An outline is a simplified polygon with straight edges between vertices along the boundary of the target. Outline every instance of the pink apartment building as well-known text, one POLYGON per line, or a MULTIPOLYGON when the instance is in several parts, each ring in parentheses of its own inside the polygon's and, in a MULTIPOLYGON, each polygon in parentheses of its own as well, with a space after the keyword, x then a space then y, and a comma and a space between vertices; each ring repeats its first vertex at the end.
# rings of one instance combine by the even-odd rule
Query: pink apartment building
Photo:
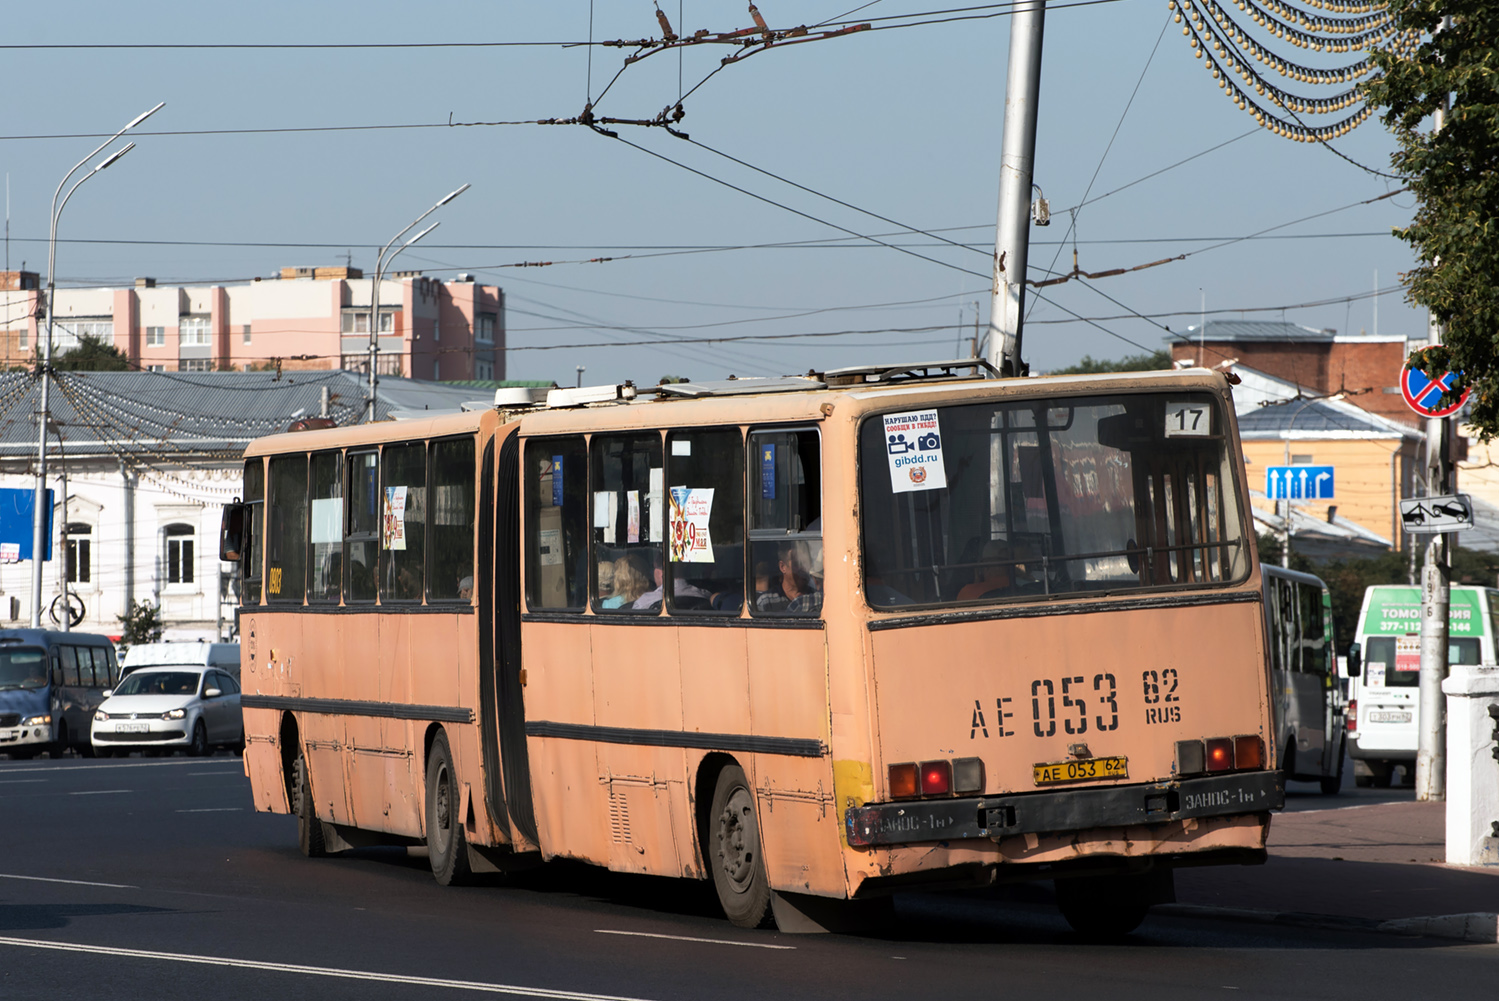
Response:
MULTIPOLYGON (((372 282, 357 269, 341 267, 284 267, 279 277, 232 285, 158 286, 152 278, 137 279, 133 288, 57 289, 53 352, 66 351, 86 334, 110 341, 142 370, 195 371, 260 368, 368 370, 372 282)), ((504 294, 498 287, 476 283, 468 274, 447 282, 401 271, 382 280, 379 298, 379 368, 381 373, 428 380, 496 380, 505 378, 504 294)), ((45 325, 44 291, 33 272, 0 272, 0 350, 6 367, 28 364, 45 325)))

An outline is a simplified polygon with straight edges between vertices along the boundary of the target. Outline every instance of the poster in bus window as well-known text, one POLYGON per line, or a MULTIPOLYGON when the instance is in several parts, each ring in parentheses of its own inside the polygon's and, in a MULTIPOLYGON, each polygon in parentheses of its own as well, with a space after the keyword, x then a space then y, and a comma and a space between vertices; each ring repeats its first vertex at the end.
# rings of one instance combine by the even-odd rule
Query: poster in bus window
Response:
POLYGON ((909 492, 946 488, 946 482, 938 414, 935 410, 884 416, 885 443, 893 493, 909 492))
POLYGON ((386 488, 384 509, 382 519, 382 545, 387 550, 406 550, 406 542, 404 526, 408 494, 408 486, 393 486, 386 488))
POLYGON ((679 563, 714 563, 714 557, 709 527, 714 488, 691 488, 683 486, 670 488, 669 543, 671 561, 679 563))
POLYGON ((1380 687, 1385 685, 1386 664, 1382 662, 1370 662, 1365 665, 1365 684, 1372 687, 1380 687))
POLYGON ((627 544, 635 544, 640 542, 640 497, 638 491, 629 491, 627 497, 628 516, 627 521, 627 535, 626 540, 627 544))
POLYGON ((658 542, 662 540, 664 528, 664 469, 657 467, 649 470, 649 490, 647 508, 648 523, 646 537, 641 541, 658 542))

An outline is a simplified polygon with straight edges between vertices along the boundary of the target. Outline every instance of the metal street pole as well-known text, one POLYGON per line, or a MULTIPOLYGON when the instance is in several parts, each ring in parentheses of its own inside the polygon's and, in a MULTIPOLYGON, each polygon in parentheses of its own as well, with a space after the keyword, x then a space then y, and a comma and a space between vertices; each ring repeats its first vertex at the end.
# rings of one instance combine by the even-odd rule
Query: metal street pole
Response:
MULTIPOLYGON (((1419 727, 1415 782, 1417 801, 1443 801, 1446 797, 1446 704, 1441 685, 1447 674, 1450 591, 1449 552, 1453 537, 1445 533, 1428 545, 1422 580, 1422 614, 1420 636, 1419 727)), ((1456 486, 1450 459, 1450 418, 1428 418, 1425 423, 1427 447, 1427 495, 1445 495, 1454 492, 1456 486)), ((1434 346, 1442 344, 1442 325, 1432 320, 1429 324, 1429 345, 1434 346)), ((1446 114, 1445 99, 1434 113, 1433 135, 1442 129, 1446 114)))
POLYGON ((379 293, 384 267, 403 251, 436 229, 440 223, 435 223, 409 239, 386 260, 385 255, 398 240, 439 208, 450 202, 470 188, 472 184, 467 183, 445 196, 393 237, 379 252, 372 285, 372 299, 371 303, 368 390, 369 395, 365 419, 369 423, 376 419, 376 405, 378 382, 377 372, 379 348, 379 293))
POLYGON ((55 257, 58 220, 69 199, 82 183, 108 167, 135 147, 133 141, 109 156, 76 182, 59 205, 58 198, 70 178, 87 162, 126 132, 140 124, 165 105, 161 102, 135 118, 73 166, 62 179, 54 193, 50 215, 46 320, 42 354, 40 396, 38 416, 38 449, 33 518, 32 579, 32 607, 30 611, 31 628, 41 628, 43 559, 48 513, 45 503, 46 491, 46 461, 55 302, 55 257))
POLYGON ((1021 351, 1033 172, 1045 9, 1045 0, 1019 0, 1011 17, 997 225, 988 352, 989 360, 1003 376, 1022 376, 1027 370, 1021 351))

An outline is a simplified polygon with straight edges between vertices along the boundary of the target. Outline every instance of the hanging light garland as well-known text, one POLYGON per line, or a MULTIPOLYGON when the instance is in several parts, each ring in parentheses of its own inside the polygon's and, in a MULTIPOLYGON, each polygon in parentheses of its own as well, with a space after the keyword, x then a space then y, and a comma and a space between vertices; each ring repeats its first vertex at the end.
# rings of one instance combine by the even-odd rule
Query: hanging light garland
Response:
POLYGON ((1168 0, 1168 6, 1193 49, 1226 97, 1272 133, 1297 142, 1318 142, 1347 135, 1374 112, 1364 101, 1364 83, 1377 69, 1368 57, 1339 66, 1319 67, 1292 61, 1279 54, 1275 42, 1284 42, 1312 53, 1346 54, 1382 48, 1407 57, 1419 42, 1419 32, 1398 30, 1385 3, 1349 3, 1323 0, 1168 0), (1322 97, 1299 94, 1272 83, 1255 64, 1267 67, 1289 80, 1315 86, 1345 87, 1322 97), (1300 116, 1337 115, 1352 112, 1327 124, 1306 124, 1300 116), (1255 24, 1258 34, 1243 26, 1242 19, 1255 24), (1241 13, 1238 19, 1228 10, 1231 6, 1241 13), (1310 7, 1329 14, 1312 13, 1310 7))

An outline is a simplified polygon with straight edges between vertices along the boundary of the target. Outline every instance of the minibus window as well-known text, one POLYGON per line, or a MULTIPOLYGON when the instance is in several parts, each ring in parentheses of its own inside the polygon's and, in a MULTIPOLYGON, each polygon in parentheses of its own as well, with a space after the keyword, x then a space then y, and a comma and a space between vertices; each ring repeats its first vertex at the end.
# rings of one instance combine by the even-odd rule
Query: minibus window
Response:
POLYGON ((580 610, 586 605, 588 490, 587 452, 583 438, 530 440, 525 451, 526 556, 527 605, 531 610, 580 610))
POLYGON ((75 648, 69 645, 59 647, 62 657, 64 684, 70 686, 80 686, 80 673, 75 648))

